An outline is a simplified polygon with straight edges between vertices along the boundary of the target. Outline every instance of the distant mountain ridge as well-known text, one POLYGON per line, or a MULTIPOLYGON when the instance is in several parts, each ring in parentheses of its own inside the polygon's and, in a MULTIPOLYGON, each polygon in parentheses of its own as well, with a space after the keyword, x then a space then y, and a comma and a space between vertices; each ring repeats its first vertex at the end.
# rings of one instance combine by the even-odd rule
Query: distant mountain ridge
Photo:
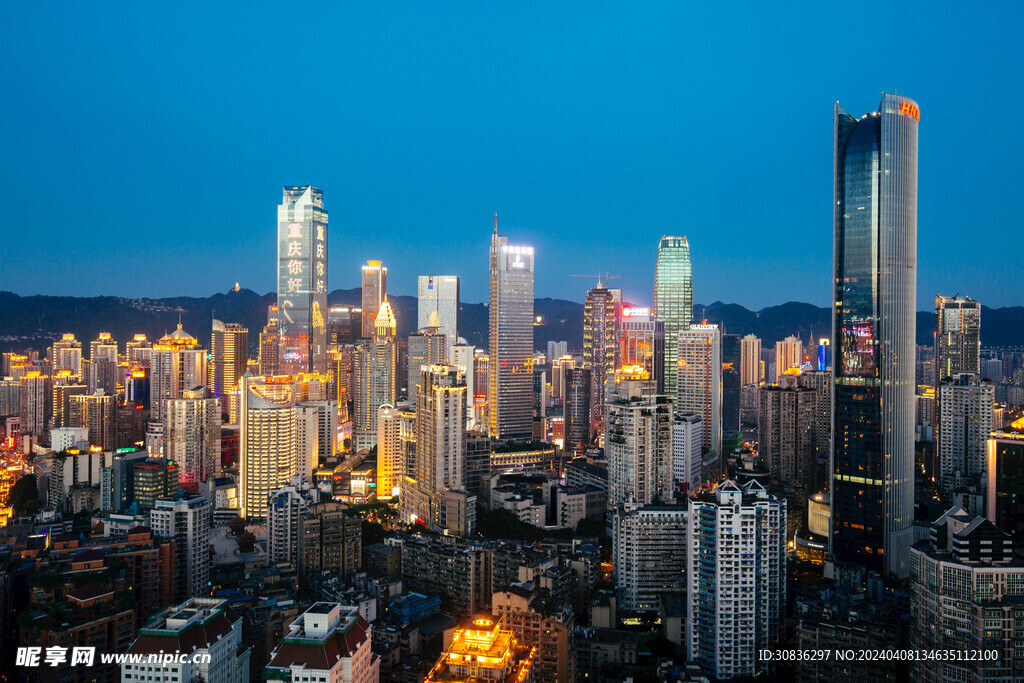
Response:
MULTIPOLYGON (((74 332, 87 352, 88 344, 102 331, 109 332, 122 345, 136 333, 144 333, 151 341, 176 328, 180 314, 183 327, 205 344, 209 342, 212 318, 244 325, 249 330, 250 353, 255 355, 259 333, 266 322, 267 309, 276 299, 274 292, 261 295, 247 289, 201 297, 150 298, 25 296, 0 291, 0 351, 43 350, 65 332, 74 332)), ((831 336, 831 310, 796 301, 753 311, 738 304, 711 303, 694 305, 695 320, 722 323, 726 333, 759 336, 766 347, 794 333, 805 341, 831 336)), ((567 300, 545 298, 535 299, 535 313, 542 321, 535 326, 534 347, 543 351, 548 341, 567 341, 572 350, 582 350, 583 304, 567 300)), ((1024 305, 994 309, 982 307, 982 345, 989 348, 1024 345, 1024 305)), ((488 347, 488 305, 480 303, 463 303, 460 312, 461 335, 479 348, 488 347)), ((394 295, 388 297, 396 313, 399 335, 405 337, 417 328, 417 297, 394 295)), ((917 342, 931 345, 935 313, 924 311, 917 313, 917 342)), ((329 305, 360 305, 361 291, 357 288, 333 290, 328 296, 329 305)))

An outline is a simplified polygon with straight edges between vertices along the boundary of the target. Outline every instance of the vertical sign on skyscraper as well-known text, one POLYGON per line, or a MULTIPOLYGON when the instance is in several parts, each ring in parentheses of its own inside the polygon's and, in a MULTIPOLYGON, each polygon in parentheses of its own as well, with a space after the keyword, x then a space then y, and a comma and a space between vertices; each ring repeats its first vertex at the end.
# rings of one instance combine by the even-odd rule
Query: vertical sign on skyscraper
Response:
POLYGON ((292 374, 308 372, 326 373, 327 258, 327 212, 323 205, 322 191, 311 186, 284 186, 282 203, 278 208, 278 296, 279 374, 292 374))

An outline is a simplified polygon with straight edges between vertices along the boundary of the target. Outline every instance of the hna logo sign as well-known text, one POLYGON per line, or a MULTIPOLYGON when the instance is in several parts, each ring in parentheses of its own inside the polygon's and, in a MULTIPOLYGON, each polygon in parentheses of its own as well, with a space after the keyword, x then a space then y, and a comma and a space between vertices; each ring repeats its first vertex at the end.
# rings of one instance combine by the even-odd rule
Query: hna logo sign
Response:
POLYGON ((905 101, 901 103, 899 114, 901 114, 910 116, 919 121, 920 115, 919 107, 911 102, 905 101))

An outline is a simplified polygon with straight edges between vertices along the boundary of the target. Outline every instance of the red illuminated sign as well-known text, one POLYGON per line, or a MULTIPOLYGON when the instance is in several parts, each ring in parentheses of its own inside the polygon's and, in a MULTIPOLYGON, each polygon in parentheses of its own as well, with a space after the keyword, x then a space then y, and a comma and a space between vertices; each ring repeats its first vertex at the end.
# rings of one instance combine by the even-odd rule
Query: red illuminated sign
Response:
POLYGON ((901 105, 899 113, 901 114, 910 116, 919 121, 920 117, 920 112, 918 106, 908 101, 903 101, 901 105))

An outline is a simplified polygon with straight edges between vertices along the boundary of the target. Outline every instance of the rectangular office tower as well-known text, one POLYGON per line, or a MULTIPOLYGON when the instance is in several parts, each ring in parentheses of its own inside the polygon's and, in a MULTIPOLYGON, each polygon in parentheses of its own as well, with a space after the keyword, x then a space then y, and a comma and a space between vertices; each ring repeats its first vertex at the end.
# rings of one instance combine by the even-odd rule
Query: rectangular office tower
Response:
POLYGON ((451 348, 458 342, 460 280, 458 276, 435 276, 421 275, 418 279, 418 320, 417 329, 436 327, 448 338, 447 347, 451 348))
POLYGON ((374 338, 376 319, 379 313, 382 302, 386 300, 387 288, 387 268, 383 266, 381 261, 370 260, 362 268, 362 280, 361 299, 362 313, 361 338, 370 339, 374 338))
POLYGON ((496 439, 527 440, 532 438, 533 430, 532 364, 534 309, 534 250, 532 246, 510 245, 507 237, 498 234, 496 217, 490 250, 490 277, 489 420, 489 434, 496 439))
POLYGON ((327 291, 327 233, 328 215, 323 203, 322 190, 308 186, 284 186, 282 203, 278 208, 278 317, 279 359, 278 373, 288 375, 311 372, 327 373, 326 341, 327 291))
POLYGON ((718 325, 694 324, 677 334, 677 394, 676 409, 681 414, 698 414, 705 424, 704 445, 713 452, 721 454, 722 430, 722 388, 721 335, 718 325))
POLYGON ((834 360, 831 551, 837 559, 902 576, 908 574, 913 537, 915 390, 917 176, 919 107, 912 99, 884 93, 878 111, 856 119, 835 103, 833 354, 834 360))

